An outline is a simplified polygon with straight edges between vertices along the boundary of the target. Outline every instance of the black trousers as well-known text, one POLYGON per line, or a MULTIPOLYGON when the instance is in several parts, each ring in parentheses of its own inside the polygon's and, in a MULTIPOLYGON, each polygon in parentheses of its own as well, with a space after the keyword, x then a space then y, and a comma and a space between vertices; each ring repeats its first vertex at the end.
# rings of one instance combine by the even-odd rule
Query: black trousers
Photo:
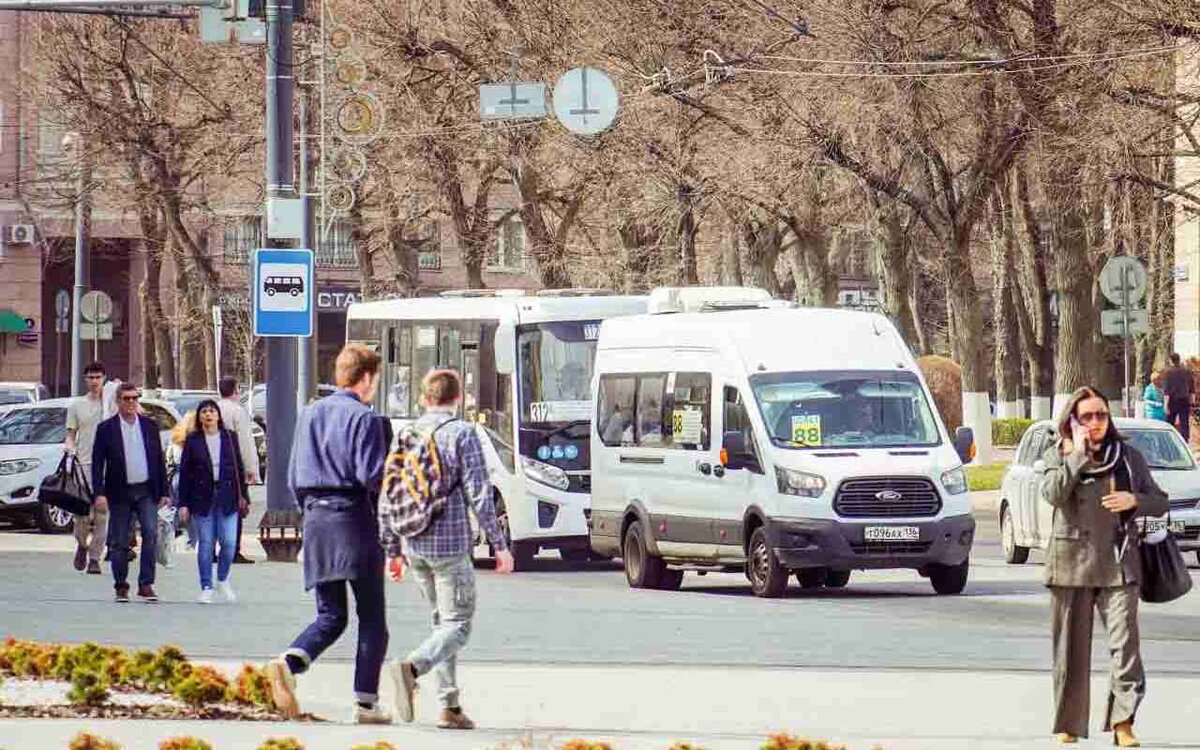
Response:
POLYGON ((1190 416, 1191 412, 1190 405, 1186 399, 1177 399, 1171 398, 1169 403, 1167 416, 1169 424, 1174 425, 1185 442, 1189 441, 1190 437, 1190 416))

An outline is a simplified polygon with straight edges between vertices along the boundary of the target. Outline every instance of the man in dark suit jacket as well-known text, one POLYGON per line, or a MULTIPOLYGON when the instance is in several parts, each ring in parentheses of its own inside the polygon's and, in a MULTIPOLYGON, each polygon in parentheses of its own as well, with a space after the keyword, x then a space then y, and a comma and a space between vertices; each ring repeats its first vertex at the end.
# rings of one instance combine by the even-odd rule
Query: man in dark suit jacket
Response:
MULTIPOLYGON (((170 503, 164 457, 157 424, 139 413, 140 392, 136 385, 122 382, 117 392, 118 414, 102 422, 97 429, 92 458, 92 485, 97 495, 95 502, 97 507, 108 507, 110 520, 108 545, 111 549, 122 551, 128 548, 133 518, 137 518, 141 528, 142 539, 138 591, 138 597, 147 602, 159 601, 153 588, 156 570, 157 509, 170 503)), ((130 561, 124 553, 113 554, 111 562, 117 602, 129 602, 128 570, 130 561)))

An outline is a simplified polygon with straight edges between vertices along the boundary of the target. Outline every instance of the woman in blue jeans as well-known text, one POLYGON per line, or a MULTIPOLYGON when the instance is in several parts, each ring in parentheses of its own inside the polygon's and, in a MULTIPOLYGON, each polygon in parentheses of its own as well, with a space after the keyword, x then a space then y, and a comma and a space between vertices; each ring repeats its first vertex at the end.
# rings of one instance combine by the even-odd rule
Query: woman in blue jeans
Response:
POLYGON ((186 524, 190 517, 194 519, 199 539, 197 555, 201 590, 198 601, 206 604, 214 601, 214 593, 212 569, 215 550, 218 542, 216 595, 221 601, 234 602, 236 598, 229 579, 235 553, 238 516, 249 511, 244 476, 236 435, 225 428, 216 402, 209 399, 199 403, 195 426, 184 441, 178 474, 179 486, 180 522, 186 524))

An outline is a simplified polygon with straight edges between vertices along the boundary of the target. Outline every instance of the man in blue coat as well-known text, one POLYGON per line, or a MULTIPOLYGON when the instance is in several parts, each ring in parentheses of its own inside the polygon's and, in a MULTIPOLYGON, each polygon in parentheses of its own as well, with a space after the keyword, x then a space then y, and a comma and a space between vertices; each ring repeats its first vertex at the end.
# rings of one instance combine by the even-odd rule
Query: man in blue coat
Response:
POLYGON ((129 546, 132 521, 136 517, 141 528, 142 540, 137 596, 145 602, 158 602, 154 587, 156 568, 157 510, 170 503, 162 445, 157 423, 139 413, 140 390, 132 383, 121 383, 116 393, 117 414, 98 425, 92 453, 92 485, 97 495, 93 505, 97 510, 109 509, 108 547, 119 552, 111 558, 116 602, 129 602, 128 568, 130 560, 124 552, 129 546))
POLYGON ((347 344, 336 360, 336 381, 341 390, 305 408, 297 423, 289 469, 289 482, 303 513, 303 564, 306 589, 315 590, 317 618, 282 655, 265 666, 277 707, 288 716, 298 716, 299 707, 295 694, 295 676, 303 671, 343 634, 349 619, 347 583, 355 595, 358 632, 352 720, 361 724, 388 724, 392 718, 379 707, 378 685, 388 642, 384 594, 384 561, 379 537, 376 507, 387 449, 382 421, 367 407, 374 399, 380 363, 379 355, 360 344, 347 344))

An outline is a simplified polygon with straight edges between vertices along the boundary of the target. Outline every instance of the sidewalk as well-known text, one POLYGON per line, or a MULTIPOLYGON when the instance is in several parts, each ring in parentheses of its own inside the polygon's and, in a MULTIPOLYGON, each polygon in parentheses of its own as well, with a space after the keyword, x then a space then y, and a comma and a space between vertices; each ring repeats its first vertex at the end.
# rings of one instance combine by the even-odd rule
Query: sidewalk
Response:
MULTIPOLYGON (((358 742, 388 740, 398 748, 429 749, 520 747, 550 748, 576 737, 610 742, 615 750, 667 750, 674 741, 689 741, 711 750, 757 750, 770 732, 788 731, 800 737, 825 738, 862 750, 878 745, 887 750, 1012 750, 1050 747, 1050 673, 1004 673, 696 668, 619 666, 519 666, 474 664, 459 667, 464 704, 481 729, 471 733, 449 733, 433 728, 437 700, 428 677, 419 696, 418 721, 410 726, 367 728, 338 724, 324 725, 194 722, 0 721, 0 747, 62 749, 73 734, 85 728, 117 740, 128 750, 152 750, 166 737, 190 733, 210 741, 216 750, 253 750, 267 736, 294 736, 310 750, 343 750, 358 742), (532 737, 532 744, 521 745, 524 736, 532 737)), ((1148 695, 1137 724, 1147 747, 1200 748, 1200 732, 1193 719, 1200 678, 1155 677, 1151 671, 1148 695)), ((336 722, 346 721, 352 666, 345 663, 320 663, 299 682, 303 708, 336 722)), ((1110 740, 1098 732, 1106 687, 1105 675, 1095 674, 1092 686, 1092 740, 1083 743, 1097 746, 1110 740)), ((391 685, 385 678, 384 701, 391 706, 391 685)), ((233 672, 239 663, 218 663, 220 668, 233 672)))

